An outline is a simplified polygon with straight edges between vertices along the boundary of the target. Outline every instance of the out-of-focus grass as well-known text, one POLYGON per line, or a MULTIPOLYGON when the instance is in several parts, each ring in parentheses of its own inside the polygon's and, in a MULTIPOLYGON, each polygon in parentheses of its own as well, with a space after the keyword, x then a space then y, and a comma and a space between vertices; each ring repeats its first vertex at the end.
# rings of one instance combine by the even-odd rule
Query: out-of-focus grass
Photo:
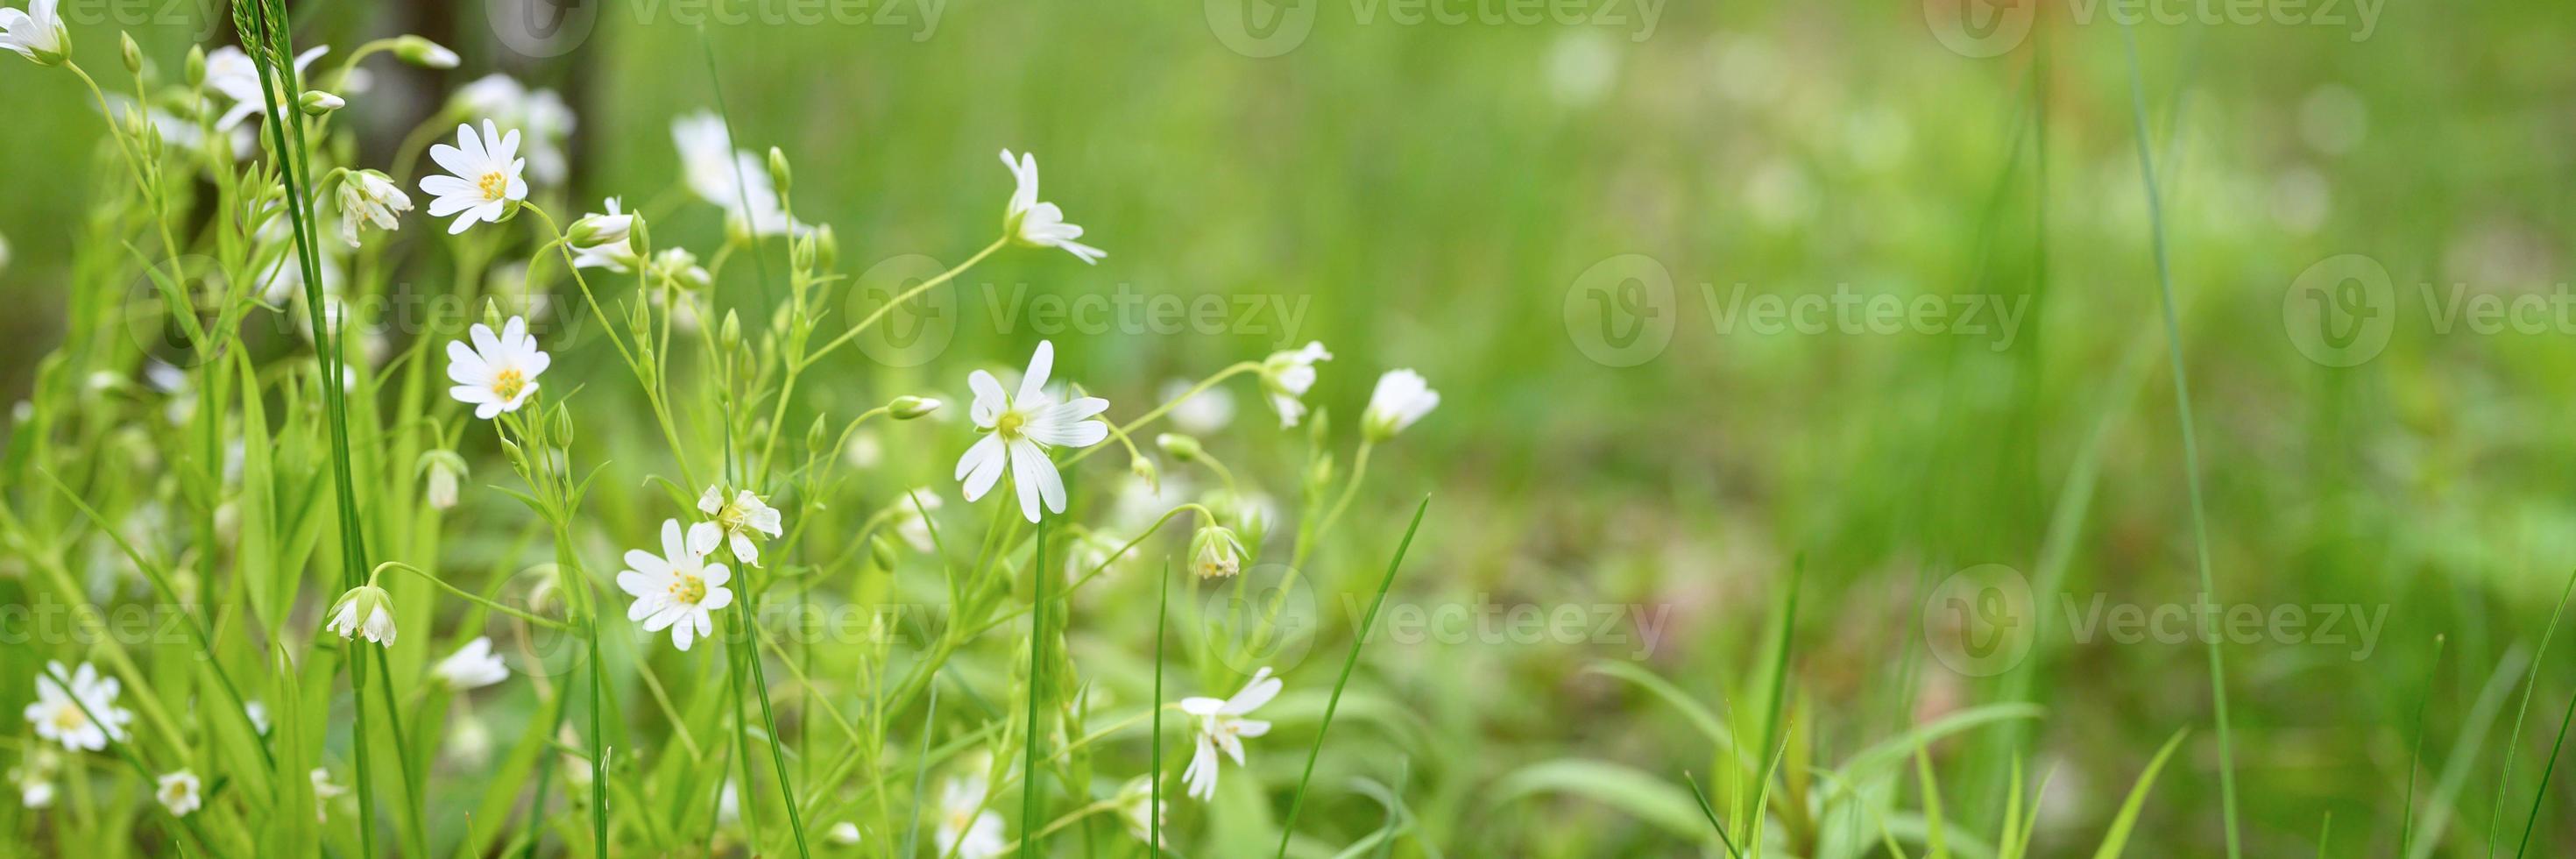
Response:
MULTIPOLYGON (((1854 749, 1916 716, 1991 701, 2002 685, 1925 665, 1904 674, 1924 584, 1975 563, 2034 571, 2089 432, 2106 428, 2066 567, 2069 593, 2151 605, 2192 600, 2197 585, 2170 381, 2157 366, 2123 386, 2122 361, 2161 336, 2115 25, 2047 18, 2051 65, 2035 79, 2027 51, 1980 61, 1944 51, 1911 4, 1672 5, 1647 39, 1613 27, 1355 24, 1349 5, 1323 5, 1315 33, 1287 57, 1251 60, 1226 50, 1193 4, 958 3, 918 42, 920 26, 710 26, 739 142, 793 155, 799 215, 837 228, 845 272, 906 253, 962 260, 1008 194, 996 149, 1041 152, 1047 187, 1112 255, 1096 269, 1041 255, 1004 255, 966 278, 953 350, 995 355, 1045 332, 1113 399, 1141 403, 1166 379, 1317 338, 1335 351, 1313 398, 1353 421, 1375 366, 1416 366, 1444 391, 1444 410, 1388 453, 1356 541, 1383 544, 1415 489, 1442 493, 1400 603, 1669 605, 1671 626, 1645 663, 1706 702, 1754 695, 1764 613, 1797 553, 1809 572, 1793 682, 1823 747, 1854 749), (1718 333, 1708 313, 1740 283, 1752 294, 1869 293, 2030 296, 2018 336, 1718 333), (1033 293, 1229 294, 1310 303, 1294 329, 1056 334, 994 315, 1022 283, 1033 293), (1567 332, 1566 294, 1586 268, 1625 252, 1653 257, 1679 285, 1671 347, 1637 368, 1586 359, 1567 332), (2047 104, 2035 147, 2008 158, 2034 88, 2047 104)), ((2564 421, 2576 327, 2492 335, 2439 327, 2425 293, 2547 294, 2568 279, 2576 65, 2564 61, 2571 21, 2549 3, 2388 7, 2366 41, 2339 27, 2150 25, 2140 31, 2190 369, 2221 602, 2390 606, 2375 650, 2269 643, 2229 646, 2248 853, 2303 853, 2329 811, 2344 845, 2394 846, 2415 710, 2435 633, 2453 636, 2428 712, 2427 767, 2446 763, 2478 691, 2511 647, 2532 642, 2576 546, 2564 421), (2283 295, 2304 268, 2343 252, 2373 256, 2396 281, 2394 338, 2371 363, 2331 370, 2303 358, 2283 329, 2283 295)), ((1620 811, 1556 798, 1542 814, 1483 801, 1491 780, 1523 763, 1571 754, 1658 771, 1710 754, 1671 707, 1578 668, 1641 649, 1627 643, 1373 642, 1366 660, 1414 706, 1433 738, 1408 753, 1426 831, 1472 855, 1510 843, 1523 855, 1658 854, 1667 842, 1620 811)), ((558 59, 516 57, 465 8, 350 8, 312 17, 311 43, 422 30, 467 54, 458 73, 389 73, 372 99, 423 99, 495 67, 566 89, 579 116, 573 170, 582 196, 648 197, 677 181, 668 120, 713 101, 695 30, 612 7, 586 45, 558 59)), ((2209 690, 2197 645, 2043 642, 2032 698, 2050 709, 2022 752, 2057 776, 2038 825, 2038 856, 2094 843, 2128 781, 2175 728, 2207 726, 2209 690)), ((86 114, 74 85, 9 62, 0 225, 14 255, 1 279, 0 391, 21 392, 62 314, 65 249, 112 155, 86 114)), ((2133 855, 2213 855, 2219 842, 2213 735, 2196 729, 2142 810, 2133 855)), ((2492 810, 2523 810, 2545 737, 2488 744, 2435 849, 2469 855, 2492 810), (2507 754, 2525 762, 2507 792, 2490 775, 2507 754)), ((1992 821, 2004 800, 2004 762, 1965 742, 1932 750, 1956 814, 1992 821)), ((1342 785, 1395 741, 1352 730, 1328 746, 1314 783, 1342 785)), ((945 384, 843 355, 832 369, 863 391, 945 384)), ((655 226, 656 240, 712 246, 718 225, 701 208, 655 226)), ((2544 803, 2536 850, 2566 849, 2568 796, 2544 803)), ((2543 661, 2536 697, 2555 702, 2576 688, 2565 653, 2543 661)), ((133 28, 154 57, 176 57, 192 25, 133 28)), ((78 56, 112 68, 110 28, 83 26, 78 56)), ((1321 820, 1374 821, 1339 798, 1317 797, 1321 820)), ((942 478, 940 456, 921 456, 913 484, 942 478)), ((738 265, 722 289, 756 290, 738 265)), ((389 151, 407 119, 370 140, 389 151)))

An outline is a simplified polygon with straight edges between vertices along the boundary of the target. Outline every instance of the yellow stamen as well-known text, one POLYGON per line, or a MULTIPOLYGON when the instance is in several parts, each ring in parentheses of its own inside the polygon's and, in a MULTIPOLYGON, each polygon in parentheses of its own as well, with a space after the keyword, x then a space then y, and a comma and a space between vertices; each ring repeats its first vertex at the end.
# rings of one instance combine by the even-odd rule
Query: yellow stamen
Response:
POLYGON ((494 394, 505 401, 515 399, 524 389, 527 383, 523 374, 517 368, 507 368, 496 374, 490 386, 494 394))
POLYGON ((484 174, 478 181, 477 186, 484 199, 495 201, 504 199, 508 184, 507 177, 501 172, 496 171, 484 174))
POLYGON ((702 601, 707 593, 707 587, 702 578, 685 574, 678 574, 672 584, 668 585, 667 592, 674 601, 684 604, 694 605, 702 601))
POLYGON ((1015 438, 1019 436, 1027 420, 1026 416, 1017 411, 1007 411, 996 418, 995 432, 1006 439, 1015 438))

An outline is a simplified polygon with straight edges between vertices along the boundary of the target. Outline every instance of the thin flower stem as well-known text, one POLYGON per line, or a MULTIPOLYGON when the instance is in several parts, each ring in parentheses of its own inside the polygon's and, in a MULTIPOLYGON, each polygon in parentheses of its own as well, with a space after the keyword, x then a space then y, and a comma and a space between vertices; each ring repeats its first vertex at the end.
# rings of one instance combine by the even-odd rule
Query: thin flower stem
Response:
POLYGON ((1153 716, 1150 737, 1148 840, 1153 858, 1160 859, 1161 851, 1160 823, 1163 815, 1160 785, 1163 772, 1162 753, 1165 742, 1162 731, 1164 652, 1168 611, 1169 584, 1173 576, 1170 562, 1167 557, 1159 580, 1157 621, 1155 625, 1154 678, 1154 696, 1151 704, 1153 716))
POLYGON ((1032 831, 1025 822, 1038 819, 1041 788, 1037 770, 1041 731, 1038 721, 1041 700, 1047 688, 1044 655, 1049 613, 1046 597, 1048 580, 1055 576, 1046 561, 1047 518, 1041 517, 1036 528, 1035 545, 1031 560, 1033 587, 1027 717, 1022 820, 1023 835, 1020 852, 1022 859, 1033 856, 1043 833, 1032 831))
POLYGON ((811 365, 874 325, 895 307, 929 290, 947 282, 1007 245, 1009 239, 1005 235, 975 254, 964 262, 897 295, 856 324, 798 362, 797 368, 811 365))
MULTIPOLYGON (((740 657, 750 663, 750 680, 756 691, 778 787, 790 818, 790 825, 800 857, 810 856, 801 815, 782 750, 782 738, 777 728, 765 679, 765 671, 755 642, 754 647, 740 657)), ((748 639, 756 642, 758 634, 750 615, 747 597, 736 602, 737 622, 748 639)), ((752 788, 747 775, 743 790, 747 794, 752 788)))
POLYGON ((457 596, 490 610, 550 629, 579 633, 578 629, 567 622, 554 620, 502 604, 457 587, 432 574, 405 563, 396 561, 387 561, 377 565, 370 575, 370 581, 388 569, 397 569, 412 573, 457 596))
MULTIPOLYGON (((1203 380, 1177 397, 1161 405, 1123 426, 1114 428, 1116 433, 1123 436, 1134 433, 1152 422, 1165 416, 1180 404, 1234 376, 1259 370, 1260 362, 1242 362, 1223 369, 1203 380)), ((1061 464, 1069 468, 1100 448, 1096 446, 1075 452, 1061 464)))

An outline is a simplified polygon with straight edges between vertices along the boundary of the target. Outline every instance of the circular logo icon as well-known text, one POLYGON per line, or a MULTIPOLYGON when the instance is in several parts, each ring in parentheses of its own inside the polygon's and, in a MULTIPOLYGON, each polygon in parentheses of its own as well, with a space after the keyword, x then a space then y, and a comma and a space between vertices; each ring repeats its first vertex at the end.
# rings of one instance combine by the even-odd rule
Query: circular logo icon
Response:
POLYGON ((1265 667, 1283 673, 1301 662, 1310 650, 1321 619, 1311 586, 1284 564, 1260 564, 1247 569, 1234 578, 1208 582, 1200 602, 1197 622, 1203 644, 1233 671, 1248 677, 1265 667))
POLYGON ((163 261, 130 280, 120 299, 117 318, 130 343, 149 356, 178 368, 191 368, 221 355, 219 351, 200 349, 191 330, 210 336, 217 320, 212 307, 223 294, 219 265, 212 258, 190 254, 163 261))
POLYGON ((2311 360, 2326 367, 2345 368, 2368 362, 2384 349, 2393 329, 2396 302, 2394 289, 2388 273, 2375 259, 2356 253, 2327 258, 2308 267, 2292 282, 2283 299, 2282 316, 2285 332, 2296 350, 2311 360))
POLYGON ((1567 334, 1578 350, 1594 362, 1611 367, 1635 367, 1660 355, 1669 344, 1678 320, 1671 273, 1656 259, 1640 254, 1623 254, 1598 262, 1579 275, 1565 297, 1563 312, 1567 334))
POLYGON ((1973 59, 1989 58, 2007 53, 2020 45, 2031 29, 2040 0, 1922 0, 1925 21, 1933 37, 1951 52, 1973 59))
POLYGON ((2038 615, 2029 584, 2017 570, 1997 563, 1961 569, 1941 582, 1923 602, 1920 626, 1930 652, 1945 666, 1958 674, 1975 677, 1994 676, 2014 668, 2027 656, 2035 640, 2038 615))
POLYGON ((937 260, 921 254, 907 254, 883 260, 859 275, 848 299, 851 323, 870 325, 854 339, 871 359, 890 367, 918 367, 940 356, 953 339, 958 321, 958 302, 954 288, 935 288, 917 295, 907 295, 924 282, 945 272, 947 268, 937 260))
POLYGON ((1243 56, 1256 59, 1281 56, 1297 48, 1311 31, 1321 0, 1203 0, 1203 11, 1211 32, 1229 49, 1243 56))
MULTIPOLYGON (((487 619, 487 628, 494 631, 492 652, 507 662, 514 673, 530 677, 561 677, 580 669, 587 658, 587 645, 575 631, 544 626, 496 613, 487 619)), ((500 597, 502 604, 538 617, 568 618, 566 597, 560 588, 556 564, 544 563, 525 568, 509 578, 500 597)), ((603 636, 611 629, 624 629, 650 643, 651 637, 669 637, 667 629, 646 635, 638 625, 602 623, 603 636)))
POLYGON ((487 19, 496 37, 505 47, 527 58, 551 58, 570 52, 585 42, 596 24, 598 9, 592 0, 492 0, 485 5, 487 19))

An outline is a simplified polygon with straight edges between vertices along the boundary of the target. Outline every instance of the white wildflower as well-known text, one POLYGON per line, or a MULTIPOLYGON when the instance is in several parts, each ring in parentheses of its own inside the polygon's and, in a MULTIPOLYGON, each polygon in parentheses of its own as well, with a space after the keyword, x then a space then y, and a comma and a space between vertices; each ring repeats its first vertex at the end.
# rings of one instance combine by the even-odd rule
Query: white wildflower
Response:
POLYGON ((1031 522, 1039 521, 1041 501, 1050 512, 1061 514, 1066 509, 1063 482, 1048 452, 1052 446, 1088 447, 1106 439, 1109 426, 1093 418, 1107 409, 1109 402, 1098 397, 1084 397, 1061 403, 1043 389, 1052 371, 1054 351, 1051 342, 1042 341, 1035 351, 1016 396, 1009 396, 990 373, 976 369, 968 379, 975 396, 970 413, 980 431, 987 433, 960 458, 953 476, 963 482, 963 495, 969 503, 980 499, 997 483, 1007 467, 1014 476, 1022 514, 1031 522))
POLYGON ((1245 715, 1271 701, 1281 690, 1284 682, 1272 676, 1270 667, 1262 667, 1245 687, 1229 699, 1222 700, 1204 697, 1185 698, 1180 704, 1182 711, 1197 719, 1194 724, 1195 752, 1183 775, 1190 797, 1213 802, 1220 764, 1216 755, 1221 750, 1239 766, 1245 765, 1244 748, 1239 738, 1262 736, 1272 727, 1268 721, 1243 719, 1245 715))
POLYGON ((731 574, 723 564, 706 563, 702 555, 687 548, 678 521, 666 520, 662 529, 663 554, 659 556, 643 550, 629 550, 624 557, 629 568, 616 576, 619 587, 635 599, 629 611, 630 620, 641 620, 647 633, 671 628, 674 646, 686 652, 694 640, 713 633, 711 612, 730 605, 734 594, 724 586, 731 574))

